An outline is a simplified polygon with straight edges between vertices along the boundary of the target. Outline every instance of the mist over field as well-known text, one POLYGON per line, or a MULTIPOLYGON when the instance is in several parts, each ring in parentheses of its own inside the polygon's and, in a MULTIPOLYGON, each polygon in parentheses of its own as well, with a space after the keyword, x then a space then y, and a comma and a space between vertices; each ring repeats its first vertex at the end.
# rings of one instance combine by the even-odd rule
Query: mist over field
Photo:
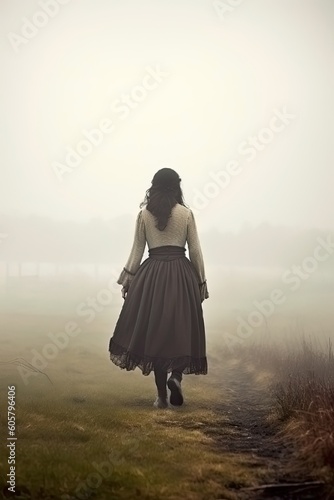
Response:
MULTIPOLYGON (((304 332, 308 335, 332 338, 334 269, 333 232, 314 229, 299 229, 262 223, 256 227, 246 226, 235 232, 199 229, 209 288, 210 298, 203 304, 208 341, 229 345, 238 339, 254 339, 260 333, 268 338, 283 339, 294 331, 304 332)), ((65 310, 89 322, 91 306, 78 305, 87 302, 88 292, 94 297, 104 313, 109 310, 110 334, 114 328, 122 303, 120 287, 116 282, 131 249, 134 232, 134 219, 130 214, 106 220, 97 218, 85 223, 70 221, 62 222, 39 216, 17 217, 3 216, 4 228, 11 231, 11 235, 2 246, 1 278, 2 312, 19 312, 20 308, 40 314, 65 310), (50 294, 47 308, 44 302, 50 294), (82 291, 83 282, 86 288, 82 291)), ((148 257, 147 245, 142 260, 148 257)))
MULTIPOLYGON (((18 444, 13 482, 26 499, 51 500, 97 499, 204 500, 208 498, 255 499, 246 488, 299 481, 320 480, 334 489, 333 389, 334 291, 333 117, 334 113, 334 3, 330 0, 141 0, 24 0, 2 0, 0 4, 1 105, 0 258, 0 420, 6 429, 8 391, 16 392, 18 444), (206 377, 184 376, 185 407, 159 412, 151 406, 156 392, 153 374, 144 378, 139 369, 127 373, 110 362, 108 348, 123 302, 117 281, 131 251, 137 213, 156 171, 166 166, 178 172, 185 201, 194 213, 204 258, 209 298, 202 303, 207 341, 208 373, 206 377), (296 445, 302 464, 299 477, 285 460, 288 446, 276 444, 276 424, 296 445)), ((0 470, 9 471, 8 452, 4 439, 0 444, 0 470)), ((0 498, 7 498, 6 476, 0 474, 0 498)))
MULTIPOLYGON (((236 320, 257 309, 253 302, 268 299, 275 288, 282 290, 272 311, 267 303, 267 325, 279 319, 286 328, 297 318, 307 328, 326 329, 332 318, 333 269, 332 124, 333 111, 333 4, 329 1, 244 1, 228 3, 186 0, 176 3, 147 1, 139 3, 106 1, 56 2, 4 0, 1 5, 2 54, 5 76, 0 83, 5 124, 0 140, 3 155, 0 191, 0 255, 3 310, 15 308, 15 291, 35 274, 39 292, 66 274, 76 290, 75 277, 87 271, 95 280, 112 271, 116 280, 130 252, 136 215, 155 172, 165 165, 179 172, 186 201, 195 214, 206 266, 210 298, 203 305, 209 335, 221 340, 226 317, 236 320), (8 295, 8 285, 20 276, 8 295), (317 254, 318 238, 324 243, 317 254)), ((122 299, 113 297, 112 307, 120 308, 122 299)))

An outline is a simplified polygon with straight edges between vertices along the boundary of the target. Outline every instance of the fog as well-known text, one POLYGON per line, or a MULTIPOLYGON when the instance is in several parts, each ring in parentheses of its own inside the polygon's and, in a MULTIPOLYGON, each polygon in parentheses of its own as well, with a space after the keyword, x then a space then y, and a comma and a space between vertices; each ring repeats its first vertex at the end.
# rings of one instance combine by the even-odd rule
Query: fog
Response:
POLYGON ((332 145, 334 105, 333 28, 334 6, 330 0, 254 0, 217 2, 204 0, 152 1, 64 1, 2 0, 1 5, 1 52, 3 75, 0 83, 2 113, 1 144, 0 227, 1 311, 9 313, 24 311, 41 314, 66 310, 75 316, 79 302, 107 287, 112 290, 109 321, 111 330, 122 303, 119 286, 114 284, 131 250, 135 217, 155 172, 166 165, 179 173, 186 202, 195 213, 206 268, 210 297, 203 305, 209 343, 217 339, 230 345, 255 337, 240 323, 247 320, 254 331, 279 337, 302 331, 327 337, 332 334, 334 270, 333 243, 333 150, 332 145))

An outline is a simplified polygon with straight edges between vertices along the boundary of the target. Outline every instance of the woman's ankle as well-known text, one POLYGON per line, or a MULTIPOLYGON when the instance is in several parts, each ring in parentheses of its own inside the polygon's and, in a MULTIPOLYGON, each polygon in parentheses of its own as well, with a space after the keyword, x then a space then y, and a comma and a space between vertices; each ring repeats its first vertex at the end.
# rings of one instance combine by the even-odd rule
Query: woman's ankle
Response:
POLYGON ((173 372, 172 370, 171 377, 169 378, 173 378, 177 380, 181 383, 182 379, 182 372, 180 372, 176 370, 174 370, 173 372))

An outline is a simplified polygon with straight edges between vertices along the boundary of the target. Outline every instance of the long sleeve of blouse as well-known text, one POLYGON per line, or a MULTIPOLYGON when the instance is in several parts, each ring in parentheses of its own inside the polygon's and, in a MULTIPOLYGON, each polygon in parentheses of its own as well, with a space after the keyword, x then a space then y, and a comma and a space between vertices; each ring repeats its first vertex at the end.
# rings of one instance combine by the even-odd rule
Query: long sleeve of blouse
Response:
POLYGON ((145 225, 142 216, 142 212, 140 211, 136 219, 134 240, 130 254, 125 266, 122 271, 117 281, 118 284, 122 285, 126 290, 130 285, 134 276, 139 268, 144 252, 146 244, 145 225))
POLYGON ((188 219, 187 232, 187 239, 189 255, 189 258, 192 263, 197 271, 202 300, 203 300, 209 297, 206 280, 205 273, 204 262, 196 224, 193 212, 190 209, 190 214, 188 219))

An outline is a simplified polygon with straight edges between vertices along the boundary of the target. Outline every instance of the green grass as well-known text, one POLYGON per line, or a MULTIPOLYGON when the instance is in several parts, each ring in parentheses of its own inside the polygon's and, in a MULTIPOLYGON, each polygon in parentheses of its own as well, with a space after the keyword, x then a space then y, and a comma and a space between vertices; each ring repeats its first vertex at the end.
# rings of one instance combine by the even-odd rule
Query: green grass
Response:
MULTIPOLYGON (((250 457, 223 453, 217 445, 216 437, 230 431, 224 428, 224 419, 214 402, 219 402, 222 395, 218 385, 224 369, 216 367, 212 376, 184 376, 185 405, 180 409, 156 410, 152 405, 156 395, 153 374, 145 378, 138 369, 132 372, 123 371, 110 362, 107 349, 112 321, 103 315, 83 330, 54 360, 50 360, 45 370, 51 380, 52 384, 42 374, 32 375, 25 386, 15 365, 1 365, 1 426, 6 431, 6 401, 7 385, 16 385, 17 467, 16 488, 26 495, 16 497, 42 500, 53 499, 135 499, 202 500, 219 498, 236 499, 238 488, 255 484, 264 473, 261 469, 252 467, 250 457)), ((2 361, 21 356, 30 361, 32 347, 40 351, 48 340, 46 332, 58 330, 70 318, 54 316, 7 315, 5 332, 1 337, 2 361)), ((8 467, 6 462, 5 435, 1 444, 1 490, 5 486, 8 467)))

